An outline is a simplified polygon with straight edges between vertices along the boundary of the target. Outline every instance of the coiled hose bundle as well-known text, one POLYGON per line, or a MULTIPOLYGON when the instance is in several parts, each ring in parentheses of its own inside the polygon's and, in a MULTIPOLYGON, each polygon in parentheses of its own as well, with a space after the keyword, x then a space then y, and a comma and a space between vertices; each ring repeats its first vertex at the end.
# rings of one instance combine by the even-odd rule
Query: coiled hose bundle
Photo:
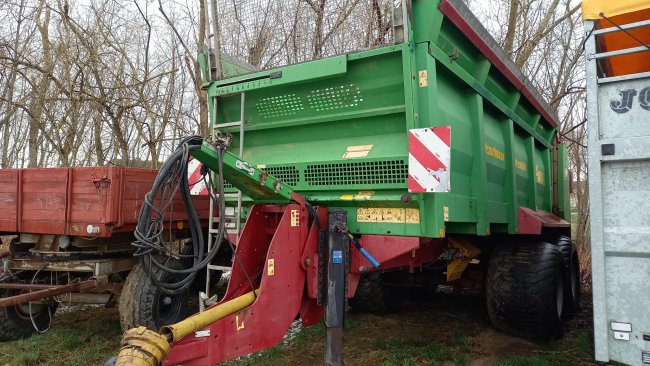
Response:
MULTIPOLYGON (((203 138, 199 136, 191 136, 182 140, 174 151, 160 169, 150 192, 147 193, 140 211, 138 222, 134 233, 136 241, 131 244, 137 248, 134 254, 139 260, 152 281, 164 293, 170 295, 177 295, 186 291, 190 287, 198 272, 206 267, 215 257, 224 238, 225 227, 224 220, 219 220, 218 233, 215 239, 215 245, 209 252, 205 253, 205 242, 199 217, 192 201, 188 179, 188 160, 190 156, 190 152, 201 148, 203 138), (165 245, 164 236, 166 213, 172 207, 174 198, 179 191, 187 216, 191 233, 192 257, 191 267, 184 269, 180 269, 170 264, 176 257, 182 257, 182 254, 174 253, 165 245), (161 282, 157 278, 183 278, 175 282, 161 282), (153 276, 154 271, 167 272, 175 276, 153 276)), ((224 217, 225 209, 225 203, 222 198, 224 190, 223 180, 221 176, 225 147, 216 146, 217 154, 217 196, 212 195, 212 189, 209 189, 212 198, 218 207, 219 217, 224 217)), ((171 232, 171 213, 168 228, 171 232)))

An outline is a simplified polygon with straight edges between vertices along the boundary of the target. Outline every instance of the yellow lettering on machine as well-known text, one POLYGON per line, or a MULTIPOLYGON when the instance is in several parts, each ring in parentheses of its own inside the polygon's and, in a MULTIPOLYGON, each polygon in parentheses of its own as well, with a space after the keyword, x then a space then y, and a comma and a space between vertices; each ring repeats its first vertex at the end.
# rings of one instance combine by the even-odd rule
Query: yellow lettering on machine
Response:
POLYGON ((505 159, 505 154, 501 151, 494 147, 487 144, 484 144, 486 153, 487 154, 499 160, 504 161, 505 159))
POLYGON ((522 161, 515 159, 515 166, 519 169, 525 172, 526 170, 526 163, 522 161))
POLYGON ((245 325, 243 319, 240 323, 240 320, 239 315, 236 315, 236 330, 238 331, 245 328, 245 325))
POLYGON ((544 185, 544 181, 545 181, 544 177, 544 173, 536 164, 535 169, 536 180, 538 184, 544 185))

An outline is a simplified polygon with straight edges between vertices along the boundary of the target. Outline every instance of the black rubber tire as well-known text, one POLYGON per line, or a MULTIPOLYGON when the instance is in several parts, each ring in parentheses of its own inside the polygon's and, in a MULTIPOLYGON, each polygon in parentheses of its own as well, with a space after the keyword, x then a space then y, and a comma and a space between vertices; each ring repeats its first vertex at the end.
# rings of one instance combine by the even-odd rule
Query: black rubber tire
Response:
POLYGON ((488 313, 493 325, 498 329, 519 336, 543 340, 562 337, 564 330, 563 308, 564 290, 562 273, 563 263, 561 253, 555 245, 544 242, 535 243, 511 243, 499 245, 493 249, 488 267, 486 282, 486 297, 488 313))
MULTIPOLYGON (((29 308, 27 303, 8 307, 0 308, 0 341, 12 341, 27 338, 36 333, 35 324, 38 329, 42 331, 46 330, 49 326, 59 304, 54 301, 50 301, 40 304, 36 304, 32 303, 32 309, 34 325, 29 315, 29 308)), ((3 298, 19 294, 18 290, 0 289, 0 297, 3 298)))
POLYGON ((565 293, 565 310, 565 315, 571 315, 580 311, 581 307, 581 288, 579 260, 578 259, 577 250, 571 238, 566 236, 560 236, 557 241, 556 244, 562 254, 563 262, 563 274, 565 293))
POLYGON ((349 299, 348 304, 353 311, 374 313, 379 314, 383 314, 395 312, 401 309, 404 304, 404 298, 398 287, 384 285, 382 282, 382 274, 379 272, 373 272, 362 276, 357 287, 354 297, 349 299))
MULTIPOLYGON (((202 269, 197 273, 193 282, 192 281, 191 290, 197 292, 201 291, 204 292, 206 291, 206 287, 207 269, 202 269)), ((212 270, 210 280, 211 287, 217 284, 220 280, 223 275, 222 271, 212 270)), ((183 246, 181 250, 181 255, 186 256, 193 254, 193 247, 190 241, 183 246)), ((181 260, 186 269, 187 268, 191 267, 193 263, 193 259, 190 257, 182 257, 181 260)), ((219 253, 215 259, 212 264, 216 264, 215 262, 219 261, 223 255, 222 253, 219 253)))
MULTIPOLYGON (((128 275, 120 295, 119 306, 120 323, 124 331, 134 327, 143 326, 158 332, 162 326, 175 323, 186 318, 189 312, 188 301, 188 292, 174 296, 165 295, 148 276, 142 265, 138 263, 128 275), (163 305, 167 301, 172 301, 167 305, 163 305)), ((154 270, 156 279, 162 282, 180 281, 183 275, 174 275, 158 270, 154 270)), ((171 260, 168 265, 176 269, 181 269, 185 267, 177 260, 171 260)))

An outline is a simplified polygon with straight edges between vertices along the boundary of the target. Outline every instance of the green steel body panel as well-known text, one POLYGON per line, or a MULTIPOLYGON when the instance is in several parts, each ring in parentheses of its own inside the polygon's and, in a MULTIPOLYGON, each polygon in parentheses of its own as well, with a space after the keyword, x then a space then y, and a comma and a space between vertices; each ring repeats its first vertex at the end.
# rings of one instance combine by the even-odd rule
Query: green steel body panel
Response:
MULTIPOLYGON (((216 124, 240 120, 240 93, 245 93, 245 133, 242 159, 281 181, 316 204, 347 210, 350 230, 356 233, 440 237, 450 233, 485 235, 495 232, 517 233, 517 207, 553 212, 553 144, 557 130, 522 94, 440 10, 438 0, 415 0, 410 19, 410 42, 237 76, 204 84, 210 99, 217 98, 216 124), (451 192, 410 194, 407 188, 409 155, 408 136, 409 129, 451 125, 451 192), (357 217, 359 208, 395 209, 399 213, 419 211, 419 219, 406 222, 382 218, 385 210, 376 211, 375 222, 357 217)), ((558 211, 565 219, 569 213, 566 168, 566 149, 558 146, 558 211)), ((250 197, 257 202, 284 201, 287 195, 250 197)), ((241 188, 247 179, 224 172, 229 183, 241 188)), ((239 126, 224 129, 236 136, 230 151, 237 151, 239 126)), ((209 154, 202 150, 198 159, 206 163, 209 154)))

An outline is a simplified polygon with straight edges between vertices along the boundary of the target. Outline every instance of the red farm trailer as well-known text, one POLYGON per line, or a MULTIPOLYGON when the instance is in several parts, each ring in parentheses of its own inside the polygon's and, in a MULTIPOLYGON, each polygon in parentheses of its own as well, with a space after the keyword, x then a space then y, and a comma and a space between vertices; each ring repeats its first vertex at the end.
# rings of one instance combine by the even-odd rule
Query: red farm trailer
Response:
MULTIPOLYGON (((130 282, 142 282, 138 275, 139 271, 132 271, 137 262, 133 254, 134 229, 144 197, 150 190, 157 173, 153 170, 106 166, 97 167, 10 169, 0 170, 0 235, 13 236, 7 251, 2 253, 3 268, 0 284, 0 340, 12 340, 26 337, 47 328, 59 303, 90 303, 112 305, 117 303, 122 287, 130 282)), ((179 240, 188 236, 185 212, 179 199, 175 199, 165 216, 165 240, 170 243, 176 241, 178 247, 183 245, 179 240)), ((152 290, 143 294, 143 300, 172 306, 168 309, 161 305, 148 318, 142 317, 139 321, 144 324, 160 321, 157 317, 163 313, 164 322, 183 318, 184 312, 173 307, 182 298, 165 297, 152 290)), ((193 201, 201 219, 208 218, 209 203, 206 196, 195 196, 193 201)))

